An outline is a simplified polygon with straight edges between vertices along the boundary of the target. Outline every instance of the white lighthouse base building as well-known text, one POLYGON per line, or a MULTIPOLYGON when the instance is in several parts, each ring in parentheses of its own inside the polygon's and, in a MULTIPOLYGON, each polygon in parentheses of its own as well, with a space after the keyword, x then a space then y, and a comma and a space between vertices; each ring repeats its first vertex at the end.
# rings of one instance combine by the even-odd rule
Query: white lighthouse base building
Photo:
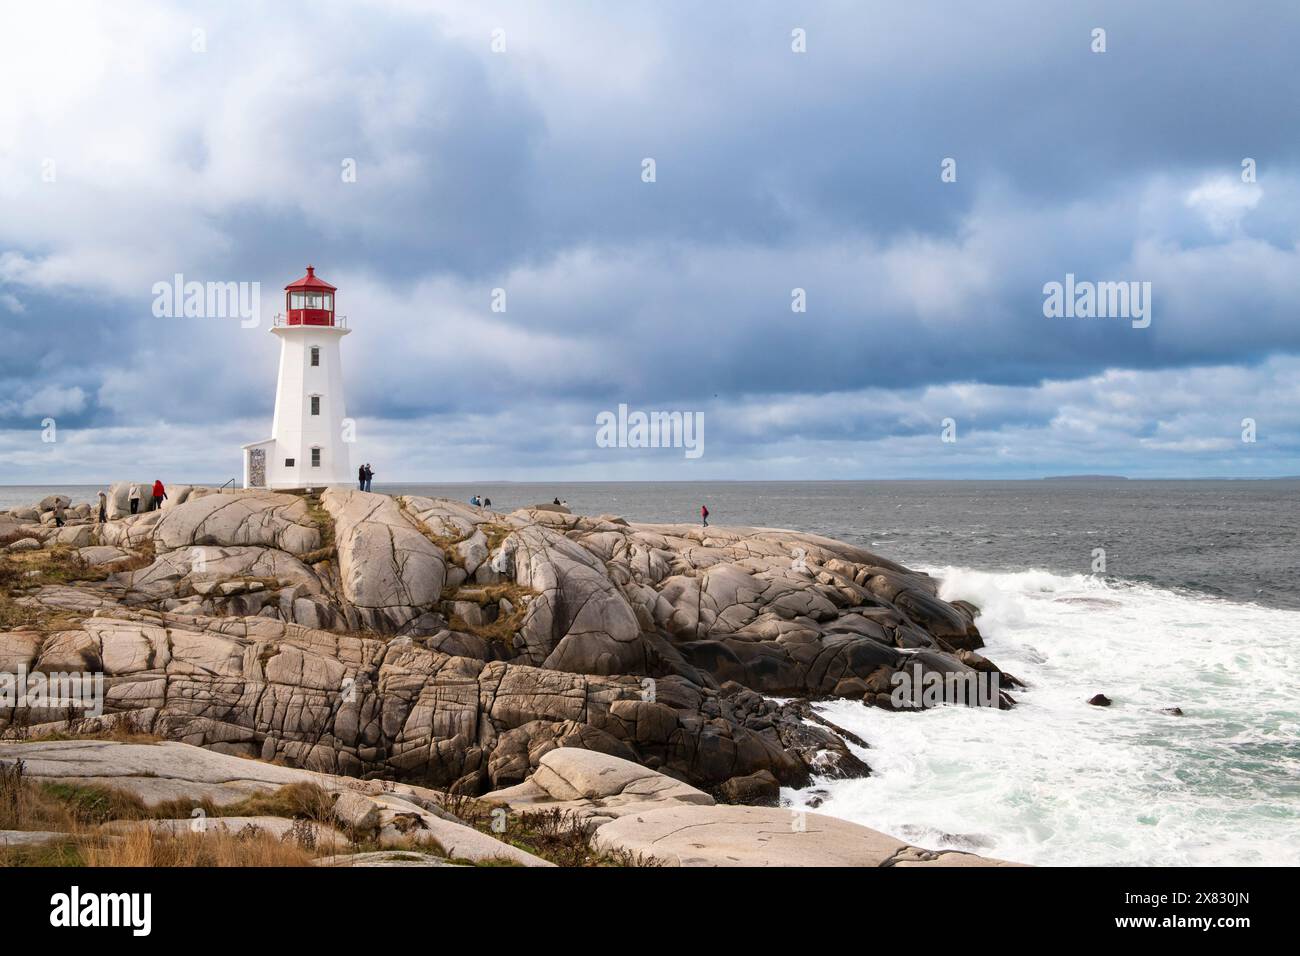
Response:
POLYGON ((350 330, 334 320, 333 287, 314 277, 311 266, 306 277, 287 287, 289 307, 287 317, 278 316, 271 330, 281 341, 278 381, 271 438, 243 445, 243 487, 272 489, 311 488, 349 484, 354 480, 349 453, 353 425, 346 415, 339 342, 350 330))

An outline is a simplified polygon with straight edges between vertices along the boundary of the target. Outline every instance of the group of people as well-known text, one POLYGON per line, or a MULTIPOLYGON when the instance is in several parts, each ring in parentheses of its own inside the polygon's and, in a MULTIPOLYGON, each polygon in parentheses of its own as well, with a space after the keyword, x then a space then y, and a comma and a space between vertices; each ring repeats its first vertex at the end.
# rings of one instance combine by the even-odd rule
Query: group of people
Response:
MULTIPOLYGON (((156 479, 150 490, 151 502, 145 510, 157 510, 162 507, 162 503, 167 497, 164 485, 160 480, 156 479)), ((131 484, 128 496, 130 514, 140 513, 143 496, 143 488, 138 484, 131 484)), ((106 515, 106 501, 104 495, 101 491, 100 498, 101 515, 106 515)), ((101 517, 101 521, 106 519, 101 517)))
MULTIPOLYGON (((149 507, 145 510, 156 510, 162 508, 162 502, 168 498, 162 480, 155 480, 151 489, 149 507)), ((140 514, 143 490, 140 484, 131 484, 128 497, 130 515, 140 514)), ((359 491, 370 491, 374 472, 368 462, 359 468, 358 474, 359 491)), ((102 523, 107 522, 107 497, 105 492, 100 491, 98 497, 98 520, 102 523)), ((490 498, 476 493, 469 500, 470 504, 479 508, 490 508, 492 503, 490 498)), ((64 508, 60 502, 55 502, 54 515, 56 525, 61 527, 65 524, 64 508)), ((709 510, 706 505, 701 504, 700 511, 702 526, 708 527, 709 510)), ((553 500, 553 505, 560 506, 567 505, 556 496, 553 500)))
MULTIPOLYGON (((128 491, 128 500, 129 514, 134 515, 147 511, 159 510, 162 506, 162 502, 168 498, 165 487, 159 478, 151 486, 132 483, 128 491), (150 494, 145 494, 146 488, 150 494)), ((98 521, 105 524, 108 520, 108 497, 106 492, 102 490, 98 492, 98 521)), ((65 507, 60 499, 55 501, 54 518, 56 526, 62 527, 65 523, 65 507)))

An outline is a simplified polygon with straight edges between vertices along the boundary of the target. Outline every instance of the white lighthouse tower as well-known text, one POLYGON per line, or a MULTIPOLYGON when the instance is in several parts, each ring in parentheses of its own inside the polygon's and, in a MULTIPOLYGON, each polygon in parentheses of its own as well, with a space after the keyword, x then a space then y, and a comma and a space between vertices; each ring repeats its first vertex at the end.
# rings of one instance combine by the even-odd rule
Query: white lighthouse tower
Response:
POLYGON ((286 313, 277 315, 271 330, 281 341, 278 381, 271 438, 243 446, 245 488, 307 488, 350 483, 352 479, 348 448, 351 423, 346 418, 339 343, 348 332, 346 317, 335 317, 335 287, 317 277, 310 264, 305 276, 286 286, 286 313))

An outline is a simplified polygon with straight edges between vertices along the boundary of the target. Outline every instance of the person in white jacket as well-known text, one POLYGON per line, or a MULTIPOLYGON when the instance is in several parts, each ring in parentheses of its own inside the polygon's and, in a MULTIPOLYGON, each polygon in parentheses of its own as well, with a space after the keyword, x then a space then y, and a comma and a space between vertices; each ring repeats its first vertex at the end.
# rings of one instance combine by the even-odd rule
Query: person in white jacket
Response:
POLYGON ((132 484, 129 491, 129 503, 130 513, 133 515, 138 513, 139 509, 141 494, 141 490, 139 484, 132 484))

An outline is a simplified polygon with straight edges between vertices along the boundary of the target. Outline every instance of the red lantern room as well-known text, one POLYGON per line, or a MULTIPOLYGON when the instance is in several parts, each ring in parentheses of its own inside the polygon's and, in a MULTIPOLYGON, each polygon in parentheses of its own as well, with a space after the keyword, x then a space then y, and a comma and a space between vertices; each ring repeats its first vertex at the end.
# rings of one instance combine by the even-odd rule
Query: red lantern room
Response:
POLYGON ((335 326, 335 311, 334 294, 337 288, 315 276, 313 266, 308 265, 306 275, 285 287, 287 324, 291 326, 335 326))

